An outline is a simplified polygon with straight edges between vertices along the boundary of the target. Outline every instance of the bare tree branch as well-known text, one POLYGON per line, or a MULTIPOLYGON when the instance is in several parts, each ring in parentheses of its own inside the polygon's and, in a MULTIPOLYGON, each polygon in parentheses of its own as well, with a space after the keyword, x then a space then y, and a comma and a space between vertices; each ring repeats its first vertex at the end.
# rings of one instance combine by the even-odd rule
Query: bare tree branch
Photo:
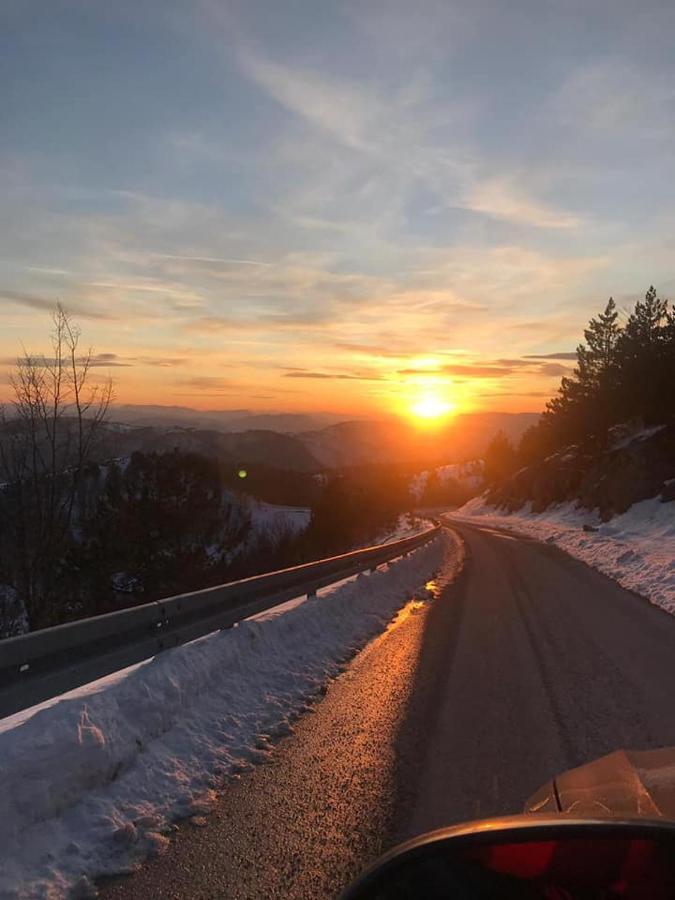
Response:
POLYGON ((83 354, 79 351, 81 329, 59 303, 52 316, 51 357, 23 352, 10 378, 13 394, 13 416, 3 415, 0 424, 0 481, 7 485, 0 500, 0 515, 4 518, 2 543, 12 545, 13 585, 23 598, 32 627, 50 623, 50 605, 55 592, 55 574, 73 534, 73 521, 77 511, 77 499, 84 472, 91 459, 96 440, 106 419, 113 396, 113 385, 110 379, 102 384, 91 383, 92 349, 83 354), (3 514, 10 508, 11 516, 3 514))

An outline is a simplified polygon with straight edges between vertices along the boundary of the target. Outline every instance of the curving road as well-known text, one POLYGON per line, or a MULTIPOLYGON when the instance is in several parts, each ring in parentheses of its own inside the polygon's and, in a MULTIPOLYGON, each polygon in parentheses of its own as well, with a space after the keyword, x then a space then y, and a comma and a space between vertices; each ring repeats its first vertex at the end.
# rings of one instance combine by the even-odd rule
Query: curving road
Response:
POLYGON ((182 824, 167 853, 128 878, 101 886, 106 898, 331 898, 373 857, 404 837, 441 825, 477 817, 519 812, 525 799, 550 776, 620 747, 639 749, 675 744, 675 619, 553 547, 493 530, 455 523, 466 543, 467 557, 462 576, 442 587, 432 604, 411 604, 388 631, 369 645, 330 687, 325 697, 272 752, 268 762, 225 786, 217 806, 204 828, 182 824))

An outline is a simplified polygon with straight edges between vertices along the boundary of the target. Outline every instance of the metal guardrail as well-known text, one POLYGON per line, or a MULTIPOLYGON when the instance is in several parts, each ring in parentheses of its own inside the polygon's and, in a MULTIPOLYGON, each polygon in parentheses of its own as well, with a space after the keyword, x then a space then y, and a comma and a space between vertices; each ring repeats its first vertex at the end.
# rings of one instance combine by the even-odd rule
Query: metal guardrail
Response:
POLYGON ((326 559, 148 603, 140 606, 60 625, 0 641, 0 718, 38 703, 216 630, 230 627, 248 617, 305 594, 312 595, 320 588, 396 558, 424 545, 438 533, 438 525, 419 535, 326 559))

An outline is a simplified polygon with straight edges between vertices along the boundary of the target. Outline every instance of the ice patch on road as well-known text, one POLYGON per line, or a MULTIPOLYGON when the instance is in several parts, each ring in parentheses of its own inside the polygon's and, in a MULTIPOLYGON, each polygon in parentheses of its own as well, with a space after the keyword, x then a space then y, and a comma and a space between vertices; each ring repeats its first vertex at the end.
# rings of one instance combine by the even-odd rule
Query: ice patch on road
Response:
POLYGON ((247 620, 236 627, 201 638, 30 711, 3 720, 0 736, 0 841, 3 863, 0 873, 0 897, 57 899, 69 896, 91 896, 93 878, 128 870, 138 861, 165 848, 172 821, 183 816, 197 820, 211 809, 219 783, 267 756, 273 740, 291 731, 293 721, 353 654, 383 629, 402 605, 425 590, 424 585, 439 570, 458 560, 456 541, 445 531, 430 544, 368 575, 362 575, 324 590, 321 596, 289 605, 283 612, 247 620))

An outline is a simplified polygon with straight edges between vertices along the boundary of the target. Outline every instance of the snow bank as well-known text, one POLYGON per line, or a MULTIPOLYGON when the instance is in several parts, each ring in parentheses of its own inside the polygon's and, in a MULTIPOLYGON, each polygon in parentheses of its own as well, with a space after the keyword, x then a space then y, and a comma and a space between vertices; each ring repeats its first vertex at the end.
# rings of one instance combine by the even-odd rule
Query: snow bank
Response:
POLYGON ((290 731, 292 721, 345 661, 382 629, 406 600, 425 593, 425 582, 458 557, 457 543, 444 531, 430 544, 375 571, 324 590, 317 598, 286 605, 283 611, 268 613, 168 652, 27 712, 0 721, 0 845, 4 862, 0 874, 0 898, 50 898, 93 896, 93 877, 120 872, 165 847, 173 819, 207 813, 221 780, 251 765, 268 754, 271 740, 290 731))
POLYGON ((470 501, 455 514, 457 518, 479 518, 482 523, 509 528, 556 545, 611 577, 624 586, 646 597, 669 612, 675 614, 675 502, 664 503, 655 498, 636 503, 625 513, 603 524, 597 514, 579 508, 572 502, 549 508, 541 513, 532 513, 529 505, 510 515, 486 504, 481 496, 470 501), (596 531, 583 531, 584 525, 596 531))

